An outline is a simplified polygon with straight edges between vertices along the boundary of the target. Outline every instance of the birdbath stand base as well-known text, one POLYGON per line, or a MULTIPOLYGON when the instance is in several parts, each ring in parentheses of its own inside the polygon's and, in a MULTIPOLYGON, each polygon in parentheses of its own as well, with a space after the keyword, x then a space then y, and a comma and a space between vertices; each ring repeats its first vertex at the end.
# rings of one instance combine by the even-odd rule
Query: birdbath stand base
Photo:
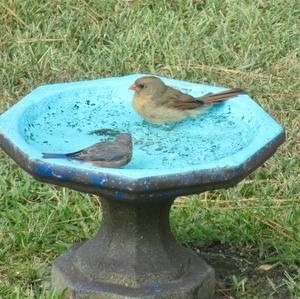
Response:
POLYGON ((83 243, 75 245, 55 260, 52 270, 52 283, 58 292, 66 291, 66 298, 144 298, 151 299, 170 298, 174 299, 193 298, 207 299, 213 296, 215 288, 215 279, 214 270, 192 250, 179 245, 175 240, 170 230, 169 221, 169 213, 171 205, 174 199, 136 203, 121 202, 119 199, 102 199, 103 221, 99 232, 91 239, 83 243))

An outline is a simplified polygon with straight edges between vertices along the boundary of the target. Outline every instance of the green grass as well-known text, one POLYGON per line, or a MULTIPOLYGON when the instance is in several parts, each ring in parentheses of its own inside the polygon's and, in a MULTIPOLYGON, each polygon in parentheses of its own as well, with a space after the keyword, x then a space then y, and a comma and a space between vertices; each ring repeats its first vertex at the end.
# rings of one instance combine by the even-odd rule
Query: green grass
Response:
MULTIPOLYGON (((37 86, 45 83, 91 79, 141 72, 156 74, 169 77, 230 87, 241 87, 248 91, 258 102, 286 128, 287 140, 274 156, 245 180, 233 188, 179 199, 172 209, 171 218, 172 228, 179 241, 200 251, 213 263, 214 259, 224 255, 223 261, 233 261, 238 264, 218 285, 215 298, 300 298, 300 127, 300 2, 296 0, 252 1, 215 0, 211 1, 200 0, 80 1, 1 0, 0 8, 0 112, 4 111, 37 86), (258 270, 259 265, 273 265, 271 270, 258 270)), ((96 197, 61 188, 42 184, 30 178, 13 163, 5 154, 0 152, 0 298, 59 298, 51 290, 49 281, 51 264, 54 258, 76 242, 88 238, 96 232, 101 215, 99 202, 96 197)))

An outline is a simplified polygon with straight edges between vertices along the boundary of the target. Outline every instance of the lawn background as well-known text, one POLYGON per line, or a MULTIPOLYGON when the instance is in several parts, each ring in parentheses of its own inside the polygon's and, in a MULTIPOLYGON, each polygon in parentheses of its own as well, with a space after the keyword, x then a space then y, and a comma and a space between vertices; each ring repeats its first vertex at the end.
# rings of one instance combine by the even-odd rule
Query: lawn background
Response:
MULTIPOLYGON (((216 298, 300 298, 300 188, 299 184, 300 144, 300 2, 296 0, 252 1, 217 0, 205 1, 174 0, 92 1, 0 0, 0 112, 4 111, 29 92, 41 84, 99 78, 137 73, 150 73, 185 80, 229 87, 241 87, 254 97, 258 103, 286 128, 287 140, 274 156, 255 172, 233 188, 177 199, 172 209, 171 218, 172 229, 178 240, 200 252, 216 267, 218 280, 216 298)), ((51 289, 49 284, 51 264, 54 258, 63 252, 75 242, 89 238, 97 231, 101 217, 101 206, 98 198, 66 189, 39 183, 25 174, 4 153, 0 153, 0 298, 58 298, 51 289)))

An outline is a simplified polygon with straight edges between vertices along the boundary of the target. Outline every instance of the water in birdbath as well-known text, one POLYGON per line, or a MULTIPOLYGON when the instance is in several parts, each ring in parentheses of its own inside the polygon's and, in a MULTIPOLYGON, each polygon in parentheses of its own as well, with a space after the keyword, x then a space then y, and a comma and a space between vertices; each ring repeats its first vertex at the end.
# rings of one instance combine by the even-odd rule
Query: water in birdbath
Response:
MULTIPOLYGON (((29 144, 42 152, 64 153, 77 151, 102 140, 106 140, 120 132, 128 132, 132 134, 133 140, 133 157, 131 162, 122 168, 135 169, 151 169, 180 168, 209 162, 229 156, 247 146, 252 140, 256 130, 252 121, 253 116, 245 106, 243 112, 243 95, 221 104, 216 105, 208 110, 203 114, 171 126, 161 126, 149 124, 133 111, 131 104, 132 92, 128 92, 128 86, 121 83, 117 89, 101 87, 97 89, 86 88, 72 89, 54 94, 45 99, 41 104, 30 106, 23 116, 20 126, 20 130, 29 144), (236 105, 231 104, 234 100, 236 105)), ((199 88, 193 89, 176 86, 184 92, 199 96, 206 93, 220 91, 206 88, 199 88)), ((255 126, 260 126, 256 122, 255 126)))

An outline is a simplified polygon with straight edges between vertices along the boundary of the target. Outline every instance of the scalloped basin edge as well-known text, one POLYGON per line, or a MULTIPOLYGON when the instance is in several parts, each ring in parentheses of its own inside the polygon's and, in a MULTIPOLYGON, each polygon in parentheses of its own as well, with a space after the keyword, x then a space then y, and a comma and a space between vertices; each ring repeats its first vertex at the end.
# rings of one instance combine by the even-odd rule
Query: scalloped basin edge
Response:
MULTIPOLYGON (((37 88, 0 116, 0 145, 20 166, 39 180, 53 183, 92 193, 111 195, 121 198, 130 197, 129 193, 166 196, 192 193, 234 185, 270 157, 284 140, 284 129, 247 95, 242 95, 209 109, 206 113, 178 124, 171 130, 143 122, 142 118, 133 111, 131 104, 132 94, 127 87, 143 74, 68 83, 46 85, 37 88), (131 133, 133 137, 133 158, 129 164, 117 169, 96 167, 65 160, 42 159, 42 152, 69 152, 78 150, 99 141, 99 137, 88 133, 98 128, 106 128, 131 133)), ((162 78, 168 84, 194 95, 199 95, 209 92, 216 92, 225 89, 212 86, 162 78)))

